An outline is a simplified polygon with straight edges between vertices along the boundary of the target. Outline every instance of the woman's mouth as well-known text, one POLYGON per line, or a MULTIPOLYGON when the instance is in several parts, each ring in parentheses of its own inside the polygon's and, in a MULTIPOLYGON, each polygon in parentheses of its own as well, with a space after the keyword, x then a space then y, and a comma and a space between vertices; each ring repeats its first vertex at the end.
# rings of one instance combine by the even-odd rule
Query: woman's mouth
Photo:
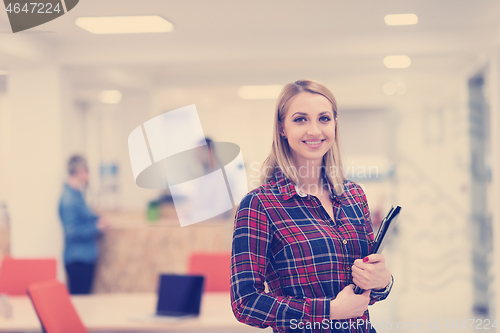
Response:
POLYGON ((304 143, 310 148, 316 149, 317 148, 321 147, 325 139, 321 139, 323 140, 313 140, 301 141, 304 143))

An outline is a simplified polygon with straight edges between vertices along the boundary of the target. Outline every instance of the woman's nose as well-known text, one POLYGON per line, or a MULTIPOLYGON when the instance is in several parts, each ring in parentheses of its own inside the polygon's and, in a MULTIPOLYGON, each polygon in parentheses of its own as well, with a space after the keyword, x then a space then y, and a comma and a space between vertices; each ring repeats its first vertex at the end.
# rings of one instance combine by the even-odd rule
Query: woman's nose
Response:
POLYGON ((313 123, 312 122, 308 129, 307 133, 309 134, 307 135, 317 135, 321 133, 321 131, 318 125, 319 124, 313 123))

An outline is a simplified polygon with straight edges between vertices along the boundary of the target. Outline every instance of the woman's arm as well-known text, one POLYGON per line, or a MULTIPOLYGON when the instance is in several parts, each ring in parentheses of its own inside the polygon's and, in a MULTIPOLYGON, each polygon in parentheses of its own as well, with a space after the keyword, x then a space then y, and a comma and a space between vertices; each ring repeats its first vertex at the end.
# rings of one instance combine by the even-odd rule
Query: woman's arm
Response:
POLYGON ((329 320, 331 298, 297 298, 285 296, 275 296, 265 293, 264 282, 266 278, 266 268, 269 262, 270 255, 270 248, 272 236, 267 216, 263 209, 261 201, 256 194, 248 194, 241 202, 236 214, 233 237, 231 263, 231 299, 233 312, 237 320, 246 324, 262 328, 270 326, 281 331, 291 326, 291 320, 298 322, 320 322, 325 319, 329 320))

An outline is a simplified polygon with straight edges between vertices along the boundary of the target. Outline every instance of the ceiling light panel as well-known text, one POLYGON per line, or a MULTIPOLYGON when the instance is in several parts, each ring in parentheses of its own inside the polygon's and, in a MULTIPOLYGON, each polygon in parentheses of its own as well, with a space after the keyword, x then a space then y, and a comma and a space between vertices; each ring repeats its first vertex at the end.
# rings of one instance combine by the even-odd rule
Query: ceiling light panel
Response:
POLYGON ((391 14, 385 16, 384 20, 387 25, 414 25, 418 23, 418 19, 417 15, 413 14, 391 14))
POLYGON ((108 104, 117 104, 121 102, 122 96, 121 92, 117 90, 104 90, 99 93, 99 100, 101 103, 108 104))
POLYGON ((75 24, 80 27, 94 34, 123 34, 146 33, 150 33, 169 32, 173 30, 173 24, 161 17, 156 15, 150 16, 123 16, 101 17, 81 17, 76 19, 75 24))
POLYGON ((410 66, 411 64, 411 58, 405 55, 392 55, 390 56, 386 56, 383 61, 385 66, 388 68, 406 68, 410 66))

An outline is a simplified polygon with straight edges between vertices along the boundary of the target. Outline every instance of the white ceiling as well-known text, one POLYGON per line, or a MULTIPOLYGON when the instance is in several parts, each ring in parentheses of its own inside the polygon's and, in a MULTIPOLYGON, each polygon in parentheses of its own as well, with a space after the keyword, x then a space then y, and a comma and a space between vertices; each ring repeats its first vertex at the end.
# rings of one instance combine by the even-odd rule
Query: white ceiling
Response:
POLYGON ((430 75, 450 78, 499 41, 500 2, 496 0, 309 0, 242 1, 238 0, 82 0, 73 10, 58 19, 28 31, 15 34, 10 33, 6 13, 0 10, 0 68, 32 61, 57 61, 71 73, 77 89, 99 88, 112 85, 146 90, 158 85, 202 86, 207 85, 280 84, 303 77, 332 82, 377 82, 396 77, 424 79, 430 75), (157 14, 171 21, 176 28, 170 33, 123 35, 94 35, 76 26, 73 21, 80 16, 142 15, 157 14), (385 14, 416 13, 420 22, 414 26, 387 26, 384 22, 385 14), (391 70, 384 67, 382 60, 388 54, 408 54, 412 60, 411 68, 391 70))

